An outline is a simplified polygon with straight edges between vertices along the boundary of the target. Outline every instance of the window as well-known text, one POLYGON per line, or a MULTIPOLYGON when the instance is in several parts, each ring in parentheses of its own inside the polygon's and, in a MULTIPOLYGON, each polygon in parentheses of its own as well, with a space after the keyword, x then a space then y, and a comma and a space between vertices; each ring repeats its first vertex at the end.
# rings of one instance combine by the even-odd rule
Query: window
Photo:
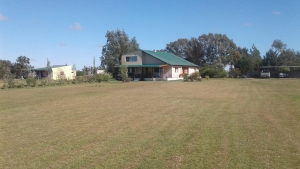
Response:
POLYGON ((178 69, 179 68, 175 67, 175 73, 178 73, 178 69))
POLYGON ((154 72, 159 72, 159 68, 158 67, 154 67, 154 72))
POLYGON ((136 73, 137 71, 137 69, 135 68, 128 68, 128 72, 131 73, 136 73))
POLYGON ((126 56, 126 62, 137 62, 137 56, 126 56))

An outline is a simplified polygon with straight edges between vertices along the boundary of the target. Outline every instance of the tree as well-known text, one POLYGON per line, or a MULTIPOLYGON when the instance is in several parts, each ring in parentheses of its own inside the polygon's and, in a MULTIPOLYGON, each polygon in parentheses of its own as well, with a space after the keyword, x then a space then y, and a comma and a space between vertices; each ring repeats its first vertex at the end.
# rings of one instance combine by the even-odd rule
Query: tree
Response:
POLYGON ((83 76, 84 74, 84 72, 79 70, 76 71, 76 76, 83 76))
POLYGON ((211 64, 215 62, 218 62, 224 65, 224 67, 228 65, 233 65, 234 59, 236 59, 238 53, 236 53, 237 48, 234 42, 225 35, 219 34, 211 34, 206 35, 205 33, 197 38, 192 37, 191 39, 179 39, 176 41, 170 43, 166 45, 166 50, 191 62, 198 65, 211 64))
POLYGON ((50 67, 51 66, 50 63, 49 59, 47 57, 47 67, 50 67))
MULTIPOLYGON (((295 66, 300 65, 299 57, 297 56, 297 52, 291 49, 288 49, 286 44, 285 44, 280 40, 274 40, 269 51, 266 52, 266 54, 263 59, 262 64, 264 66, 295 66)), ((298 54, 299 56, 299 53, 298 54)))
POLYGON ((223 78, 227 76, 227 74, 224 68, 224 65, 222 63, 216 62, 211 63, 213 64, 205 64, 199 69, 199 73, 200 72, 202 77, 208 76, 210 77, 219 78, 223 78))
POLYGON ((189 41, 188 39, 179 39, 166 45, 166 49, 167 51, 172 53, 177 56, 179 56, 183 58, 186 58, 186 52, 189 41))
POLYGON ((250 71, 251 63, 250 59, 248 58, 250 57, 245 56, 243 57, 236 63, 235 68, 240 70, 241 74, 245 75, 246 73, 250 71))
POLYGON ((83 75, 87 75, 87 76, 91 75, 92 71, 91 73, 92 70, 91 67, 84 66, 82 70, 83 74, 83 75))
POLYGON ((230 68, 228 75, 229 73, 229 77, 236 78, 240 76, 241 76, 241 71, 237 68, 230 68))
POLYGON ((20 56, 15 60, 17 61, 13 64, 11 73, 15 75, 17 79, 18 78, 23 78, 21 77, 27 78, 28 75, 33 67, 30 64, 30 59, 25 56, 20 56))
POLYGON ((280 40, 276 39, 277 40, 274 40, 271 46, 272 46, 272 47, 276 52, 281 53, 285 50, 286 50, 287 45, 285 44, 280 40))
POLYGON ((290 49, 285 49, 287 50, 281 51, 283 52, 279 55, 278 60, 281 65, 288 66, 296 66, 298 59, 295 51, 294 51, 290 49))
POLYGON ((297 58, 300 59, 300 51, 297 51, 296 54, 297 58))
POLYGON ((249 53, 250 61, 250 66, 249 70, 253 71, 256 70, 256 71, 259 70, 259 66, 260 66, 262 62, 262 58, 261 57, 260 52, 253 43, 251 50, 250 48, 250 55, 249 53))
POLYGON ((121 56, 126 53, 131 52, 138 50, 139 50, 139 45, 137 42, 136 38, 134 37, 130 40, 127 34, 126 34, 124 30, 119 30, 119 29, 116 31, 107 31, 106 35, 104 36, 108 39, 107 40, 106 44, 103 46, 102 50, 101 65, 106 68, 109 72, 113 72, 113 68, 116 64, 120 64, 121 56))
POLYGON ((6 60, 0 60, 0 79, 6 79, 10 76, 11 72, 11 69, 12 65, 10 61, 6 60))
POLYGON ((265 56, 263 57, 262 64, 264 66, 280 66, 278 59, 278 53, 272 49, 269 49, 269 51, 267 51, 265 56))

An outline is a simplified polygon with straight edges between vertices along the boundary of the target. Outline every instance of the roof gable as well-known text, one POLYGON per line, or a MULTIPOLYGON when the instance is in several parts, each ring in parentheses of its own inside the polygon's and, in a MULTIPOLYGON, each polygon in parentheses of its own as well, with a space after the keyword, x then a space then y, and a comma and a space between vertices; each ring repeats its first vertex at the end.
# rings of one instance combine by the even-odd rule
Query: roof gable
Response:
POLYGON ((193 66, 198 67, 198 66, 182 58, 171 53, 163 52, 156 52, 148 50, 141 50, 144 52, 164 62, 170 65, 172 65, 177 66, 175 65, 182 66, 193 66))

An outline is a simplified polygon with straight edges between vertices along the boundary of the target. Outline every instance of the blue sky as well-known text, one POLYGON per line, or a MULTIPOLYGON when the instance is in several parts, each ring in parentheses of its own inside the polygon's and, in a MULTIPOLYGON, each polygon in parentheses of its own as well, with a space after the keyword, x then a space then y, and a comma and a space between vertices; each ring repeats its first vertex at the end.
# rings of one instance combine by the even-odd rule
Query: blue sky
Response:
POLYGON ((16 58, 21 55, 31 59, 31 64, 36 68, 46 66, 48 57, 52 65, 66 64, 71 65, 75 64, 77 69, 81 69, 85 66, 93 66, 93 57, 96 57, 96 65, 100 65, 101 48, 106 42, 105 33, 111 30, 124 29, 131 39, 135 36, 142 49, 152 50, 165 48, 167 44, 181 38, 197 37, 203 34, 214 33, 225 34, 235 42, 237 46, 249 48, 254 44, 260 50, 262 57, 271 46, 274 39, 281 39, 288 47, 297 51, 300 50, 300 0, 254 0, 250 1, 242 0, 139 0, 109 0, 105 1, 99 0, 0 0, 0 59, 8 60, 15 62, 16 58))

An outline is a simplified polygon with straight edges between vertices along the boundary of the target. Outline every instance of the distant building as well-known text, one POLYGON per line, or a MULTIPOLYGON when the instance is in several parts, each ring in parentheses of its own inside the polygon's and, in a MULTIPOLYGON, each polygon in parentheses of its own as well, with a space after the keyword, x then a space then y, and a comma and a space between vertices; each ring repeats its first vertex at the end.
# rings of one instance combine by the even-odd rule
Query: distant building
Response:
POLYGON ((106 72, 103 70, 97 70, 97 74, 102 74, 106 72))
POLYGON ((32 70, 36 72, 36 78, 43 79, 43 78, 47 78, 52 80, 65 79, 75 79, 76 75, 76 70, 72 70, 72 66, 64 65, 54 65, 54 66, 39 68, 34 69, 32 70))

